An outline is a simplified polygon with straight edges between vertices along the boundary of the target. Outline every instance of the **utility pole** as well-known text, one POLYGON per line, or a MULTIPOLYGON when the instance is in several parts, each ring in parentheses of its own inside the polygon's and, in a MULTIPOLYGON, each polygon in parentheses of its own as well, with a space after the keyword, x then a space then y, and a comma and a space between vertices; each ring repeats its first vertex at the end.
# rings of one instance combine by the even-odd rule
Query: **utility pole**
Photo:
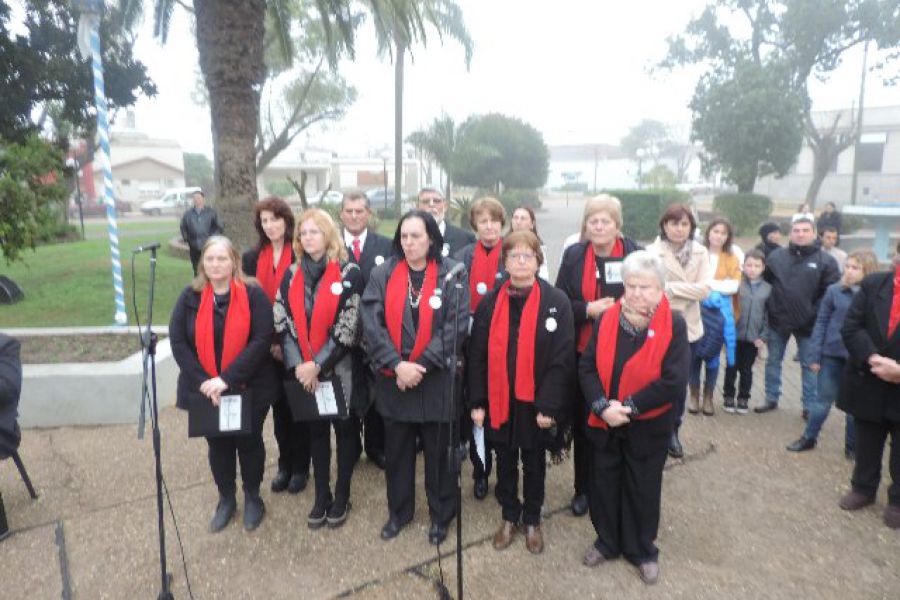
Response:
POLYGON ((860 140, 862 133, 864 102, 865 83, 867 71, 867 58, 869 43, 868 40, 864 46, 864 51, 860 86, 858 111, 856 129, 856 139, 854 145, 854 155, 851 188, 851 205, 855 205, 857 198, 859 163, 860 140))

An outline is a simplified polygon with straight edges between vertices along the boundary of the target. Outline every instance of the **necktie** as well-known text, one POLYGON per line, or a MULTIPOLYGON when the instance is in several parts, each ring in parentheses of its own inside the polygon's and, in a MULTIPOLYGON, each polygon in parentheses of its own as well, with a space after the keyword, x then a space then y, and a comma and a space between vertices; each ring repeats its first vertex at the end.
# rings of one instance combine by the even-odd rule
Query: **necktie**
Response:
POLYGON ((360 244, 360 240, 356 237, 352 242, 352 249, 354 257, 356 262, 359 262, 361 254, 360 244))

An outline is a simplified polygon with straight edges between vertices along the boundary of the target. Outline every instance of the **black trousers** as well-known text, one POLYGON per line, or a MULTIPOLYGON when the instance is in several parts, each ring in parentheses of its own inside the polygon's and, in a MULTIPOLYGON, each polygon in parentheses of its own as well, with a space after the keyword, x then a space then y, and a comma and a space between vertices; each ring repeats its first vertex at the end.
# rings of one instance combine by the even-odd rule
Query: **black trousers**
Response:
POLYGON ((213 477, 221 496, 233 496, 236 491, 236 467, 239 460, 244 492, 258 493, 263 477, 265 458, 265 447, 262 436, 262 429, 269 407, 267 403, 255 402, 252 407, 251 418, 251 432, 245 435, 214 437, 207 437, 209 462, 213 477))
POLYGON ((514 523, 521 521, 526 525, 539 525, 541 521, 541 509, 544 503, 546 466, 546 451, 541 447, 527 449, 497 444, 493 445, 497 454, 497 477, 496 494, 502 508, 502 520, 514 523), (523 496, 524 502, 520 501, 518 494, 519 473, 518 466, 521 458, 523 473, 523 496))
POLYGON ((888 489, 888 503, 900 507, 900 421, 886 421, 879 423, 854 419, 856 429, 855 462, 851 483, 854 490, 871 497, 875 497, 881 478, 881 470, 884 447, 887 437, 891 438, 889 461, 889 470, 892 482, 888 489))
POLYGON ((573 459, 574 467, 574 495, 585 495, 589 493, 589 482, 591 470, 590 464, 592 452, 591 444, 587 438, 585 430, 588 416, 587 407, 584 397, 579 391, 572 406, 573 459))
POLYGON ((448 467, 448 445, 451 427, 451 423, 410 423, 384 418, 385 430, 386 481, 388 506, 391 519, 401 524, 411 521, 414 515, 415 503, 416 441, 418 434, 423 444, 426 497, 432 522, 447 525, 456 514, 456 484, 448 467))
POLYGON ((195 277, 197 275, 198 265, 201 254, 201 250, 189 246, 189 253, 193 271, 195 277))
MULTIPOLYGON (((374 458, 385 453, 385 430, 382 415, 376 410, 374 402, 367 412, 363 421, 364 443, 364 447, 367 457, 374 458)), ((370 394, 375 387, 370 386, 370 394)))
POLYGON ((751 393, 753 374, 753 366, 758 354, 758 349, 752 341, 737 340, 735 352, 735 365, 726 367, 723 392, 726 397, 749 399, 751 393), (740 374, 739 388, 736 395, 735 384, 740 374))
POLYGON ((307 422, 295 422, 286 399, 282 398, 272 404, 274 433, 279 451, 278 470, 290 473, 308 473, 311 459, 309 426, 307 422))
POLYGON ((634 565, 657 560, 658 550, 654 543, 657 536, 660 514, 662 476, 667 454, 668 437, 646 457, 636 457, 624 437, 612 434, 604 447, 593 445, 592 473, 590 483, 590 514, 597 536, 595 546, 607 559, 622 555, 634 565))
POLYGON ((359 423, 356 417, 351 416, 345 419, 312 421, 308 422, 315 485, 316 499, 331 498, 330 476, 331 470, 331 429, 334 428, 336 440, 337 460, 337 478, 335 490, 335 496, 345 500, 349 498, 352 474, 358 455, 359 423))

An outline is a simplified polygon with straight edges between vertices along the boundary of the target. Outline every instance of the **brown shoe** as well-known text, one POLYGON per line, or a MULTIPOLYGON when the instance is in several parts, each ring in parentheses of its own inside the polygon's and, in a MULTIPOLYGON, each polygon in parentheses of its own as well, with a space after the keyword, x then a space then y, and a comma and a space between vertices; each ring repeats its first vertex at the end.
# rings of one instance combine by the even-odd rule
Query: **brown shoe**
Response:
POLYGON ((590 567, 595 567, 602 563, 606 560, 603 554, 592 544, 586 552, 583 558, 583 565, 590 567))
POLYGON ((688 412, 692 414, 697 414, 700 410, 700 392, 699 387, 689 386, 689 395, 688 412))
POLYGON ((857 491, 853 490, 841 497, 839 504, 840 508, 849 511, 856 511, 874 503, 874 497, 866 495, 857 491))
POLYGON ((707 416, 713 416, 715 412, 714 407, 713 400, 714 388, 710 388, 704 387, 703 393, 702 406, 702 413, 707 416))
POLYGON ((648 585, 653 585, 657 583, 659 579, 659 567, 657 562, 646 562, 640 564, 638 568, 639 570, 640 576, 643 582, 648 585))
POLYGON ((525 530, 526 540, 526 546, 529 552, 533 554, 540 554, 544 548, 544 542, 542 532, 540 525, 527 525, 525 530))
POLYGON ((883 518, 885 525, 892 529, 900 529, 900 506, 891 504, 889 504, 884 511, 883 518))
POLYGON ((493 540, 493 546, 495 550, 503 550, 511 545, 518 529, 517 524, 504 520, 501 526, 494 535, 493 540))

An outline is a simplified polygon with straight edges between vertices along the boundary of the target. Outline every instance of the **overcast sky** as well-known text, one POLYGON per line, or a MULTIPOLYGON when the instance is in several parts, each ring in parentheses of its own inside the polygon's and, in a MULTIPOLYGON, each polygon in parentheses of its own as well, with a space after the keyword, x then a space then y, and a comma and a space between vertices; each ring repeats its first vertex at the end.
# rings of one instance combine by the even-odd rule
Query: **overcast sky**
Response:
MULTIPOLYGON (((469 114, 495 111, 524 119, 542 131, 548 144, 601 142, 616 144, 632 125, 647 117, 689 128, 690 113, 687 106, 700 71, 693 69, 650 75, 647 68, 665 54, 665 37, 680 32, 693 14, 699 13, 707 0, 641 0, 602 2, 595 0, 557 0, 552 3, 533 0, 459 0, 475 46, 471 67, 467 72, 462 48, 449 40, 443 47, 435 36, 426 48, 417 48, 406 70, 404 136, 445 112, 462 122, 469 114)), ((169 41, 163 46, 153 39, 149 22, 142 30, 134 53, 147 64, 160 93, 152 100, 142 99, 137 106, 137 128, 156 137, 177 139, 186 151, 212 153, 208 107, 195 105, 192 96, 198 67, 190 15, 179 7, 175 11, 169 41)), ((313 132, 300 144, 332 149, 346 155, 363 154, 369 149, 393 143, 393 69, 388 59, 378 60, 372 30, 366 26, 357 42, 357 61, 342 64, 340 71, 358 91, 358 99, 343 121, 313 132)), ((813 83, 811 90, 816 110, 848 107, 858 98, 862 51, 848 53, 844 65, 825 83, 813 83)), ((885 88, 875 75, 870 74, 866 90, 867 106, 900 105, 900 88, 885 88)))

